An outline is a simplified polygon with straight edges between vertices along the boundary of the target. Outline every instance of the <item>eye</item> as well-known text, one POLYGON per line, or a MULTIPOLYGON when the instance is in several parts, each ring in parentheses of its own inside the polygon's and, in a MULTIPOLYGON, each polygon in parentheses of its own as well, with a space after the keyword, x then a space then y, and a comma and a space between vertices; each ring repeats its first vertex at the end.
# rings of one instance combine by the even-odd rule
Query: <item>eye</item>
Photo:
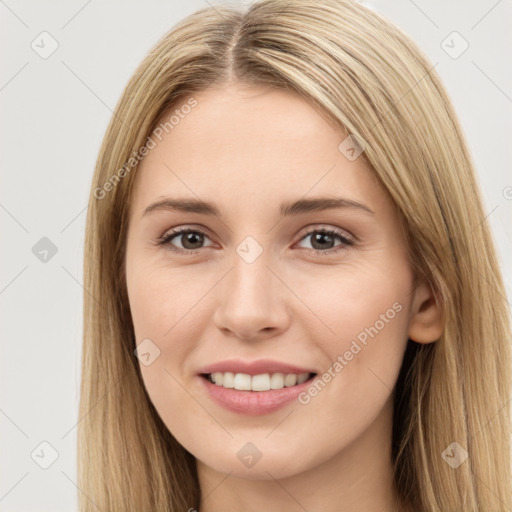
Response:
POLYGON ((204 243, 205 237, 208 238, 206 234, 200 230, 188 228, 178 228, 165 234, 162 238, 157 241, 157 245, 168 245, 171 250, 178 252, 191 252, 201 248, 201 244, 204 243), (180 240, 181 247, 173 246, 172 241, 175 239, 180 240))
MULTIPOLYGON (((201 249, 205 239, 209 240, 208 236, 202 230, 183 227, 174 229, 166 233, 156 241, 157 245, 163 245, 167 246, 173 251, 179 253, 195 253, 196 250, 201 249), (173 245, 174 238, 179 241, 180 246, 173 245)), ((311 250, 318 254, 324 255, 336 252, 354 244, 353 240, 346 236, 344 232, 325 228, 321 229, 309 230, 300 240, 301 242, 311 236, 312 245, 311 250), (341 243, 332 245, 337 238, 341 243)))
POLYGON ((301 241, 311 238, 312 249, 315 253, 324 255, 328 253, 336 252, 348 246, 352 246, 355 242, 350 238, 349 238, 342 232, 335 230, 323 228, 325 229, 317 229, 309 231, 306 235, 301 238, 301 241), (336 245, 332 245, 336 238, 342 242, 336 245))

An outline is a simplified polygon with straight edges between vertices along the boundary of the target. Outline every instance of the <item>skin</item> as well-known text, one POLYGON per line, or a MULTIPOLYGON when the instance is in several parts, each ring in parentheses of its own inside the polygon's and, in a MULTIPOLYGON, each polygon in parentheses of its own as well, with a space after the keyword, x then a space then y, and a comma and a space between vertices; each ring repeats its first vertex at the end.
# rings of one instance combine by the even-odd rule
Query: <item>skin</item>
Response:
POLYGON ((441 313, 436 306, 431 288, 421 280, 415 285, 396 209, 387 193, 376 182, 362 156, 351 162, 337 147, 347 136, 302 98, 290 92, 234 83, 193 95, 199 103, 144 159, 136 175, 130 211, 126 259, 127 286, 137 344, 149 337, 161 353, 149 366, 139 363, 144 383, 154 406, 171 433, 196 459, 202 495, 201 512, 228 510, 392 512, 401 509, 394 496, 390 461, 393 395, 408 337, 421 344, 436 341, 442 333, 441 313), (269 358, 315 369, 321 376, 365 329, 373 325, 397 302, 402 308, 306 406, 295 401, 274 413, 252 416, 227 411, 209 398, 196 374, 201 366, 236 357, 248 360, 269 358), (280 202, 313 197, 342 197, 365 204, 374 214, 355 208, 334 209, 280 218, 280 202), (147 206, 168 196, 207 200, 220 206, 222 217, 160 209, 143 216, 147 206), (235 250, 247 236, 252 236, 264 251, 249 265, 235 250), (155 242, 171 229, 182 226, 204 232, 203 240, 178 235, 165 246, 155 242), (334 229, 355 242, 347 247, 336 237, 319 245, 309 230, 334 229), (257 447, 262 458, 250 468, 236 456, 248 441, 257 447), (315 254, 312 249, 324 250, 325 254, 315 254))

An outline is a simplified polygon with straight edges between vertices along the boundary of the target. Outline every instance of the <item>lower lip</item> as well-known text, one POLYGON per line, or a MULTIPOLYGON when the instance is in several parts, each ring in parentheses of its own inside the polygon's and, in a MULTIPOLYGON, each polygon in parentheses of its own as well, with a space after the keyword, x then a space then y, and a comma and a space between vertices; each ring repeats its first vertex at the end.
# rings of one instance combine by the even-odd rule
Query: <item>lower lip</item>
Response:
POLYGON ((202 376, 197 376, 202 382, 210 396, 214 401, 226 409, 233 412, 250 415, 259 415, 271 413, 280 409, 295 400, 300 393, 304 391, 311 383, 314 377, 298 385, 287 387, 280 389, 264 391, 244 391, 226 388, 217 385, 202 376))

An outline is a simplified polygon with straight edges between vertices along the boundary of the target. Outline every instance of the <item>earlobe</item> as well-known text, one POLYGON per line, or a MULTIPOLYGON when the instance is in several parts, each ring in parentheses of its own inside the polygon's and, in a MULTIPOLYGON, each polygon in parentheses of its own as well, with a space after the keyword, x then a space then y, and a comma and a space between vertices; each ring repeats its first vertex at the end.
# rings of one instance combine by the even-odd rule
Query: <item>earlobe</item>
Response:
POLYGON ((425 344, 434 342, 438 340, 442 334, 444 327, 444 317, 440 297, 437 297, 429 284, 423 280, 418 285, 414 293, 410 315, 409 332, 409 338, 414 342, 425 344))

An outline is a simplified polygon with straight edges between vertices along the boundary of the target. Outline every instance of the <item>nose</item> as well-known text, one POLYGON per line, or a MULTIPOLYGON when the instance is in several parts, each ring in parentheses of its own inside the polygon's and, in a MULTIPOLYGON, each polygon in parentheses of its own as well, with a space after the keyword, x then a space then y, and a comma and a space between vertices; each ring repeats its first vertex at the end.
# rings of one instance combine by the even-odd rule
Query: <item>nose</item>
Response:
POLYGON ((248 341, 261 339, 265 339, 279 335, 288 328, 290 321, 289 309, 287 301, 292 294, 276 275, 276 271, 269 268, 267 259, 261 256, 250 264, 235 254, 232 268, 220 284, 216 294, 217 299, 214 320, 217 327, 226 335, 248 341))

